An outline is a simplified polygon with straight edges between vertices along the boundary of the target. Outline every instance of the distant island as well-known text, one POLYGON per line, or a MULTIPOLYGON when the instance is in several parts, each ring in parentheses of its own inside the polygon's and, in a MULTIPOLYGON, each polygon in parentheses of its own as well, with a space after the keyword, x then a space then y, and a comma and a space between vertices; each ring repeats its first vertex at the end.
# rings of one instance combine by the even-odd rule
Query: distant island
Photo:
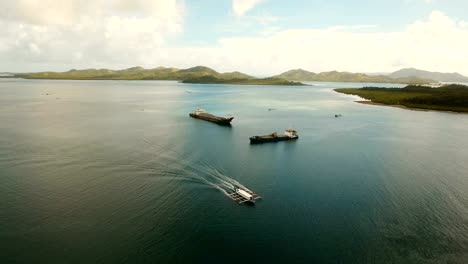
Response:
POLYGON ((333 82, 349 82, 372 83, 389 83, 412 84, 424 84, 435 83, 436 81, 432 79, 428 78, 423 78, 412 76, 401 77, 395 78, 389 76, 383 75, 369 75, 362 73, 358 73, 342 72, 334 71, 318 73, 310 72, 305 70, 299 69, 294 69, 272 77, 279 78, 294 81, 310 81, 333 82))
POLYGON ((346 94, 356 95, 371 101, 356 101, 360 103, 383 105, 402 107, 413 109, 435 110, 459 112, 468 112, 468 86, 454 84, 450 84, 435 88, 427 86, 413 85, 409 85, 403 88, 389 88, 367 87, 356 89, 345 88, 335 89, 335 91, 346 94))
POLYGON ((254 79, 254 77, 243 73, 237 72, 220 73, 210 68, 202 66, 197 66, 186 69, 183 69, 160 67, 152 69, 145 69, 141 67, 136 67, 120 70, 98 69, 72 70, 64 72, 48 72, 26 73, 16 74, 16 77, 31 79, 59 79, 82 80, 180 80, 178 81, 205 76, 212 76, 221 79, 254 79))
POLYGON ((0 72, 0 78, 15 78, 15 75, 11 73, 4 72, 0 72))
POLYGON ((257 78, 239 71, 221 73, 204 66, 196 66, 191 68, 183 69, 160 67, 151 69, 147 69, 140 67, 134 67, 121 70, 99 69, 70 70, 65 72, 47 72, 4 74, 4 76, 0 75, 0 78, 11 77, 31 79, 57 79, 80 80, 175 80, 187 83, 251 84, 268 85, 272 84, 277 85, 301 85, 293 82, 315 81, 328 82, 343 82, 376 83, 423 84, 430 84, 440 82, 468 82, 468 78, 458 73, 448 73, 432 72, 409 68, 400 70, 387 75, 383 74, 374 75, 370 74, 332 71, 317 73, 312 72, 301 69, 290 70, 280 74, 267 78, 257 78))
POLYGON ((141 67, 135 67, 122 70, 95 69, 79 70, 72 70, 65 72, 42 72, 34 73, 16 74, 16 77, 31 79, 60 79, 83 80, 177 80, 183 83, 216 84, 260 85, 306 85, 299 82, 295 82, 277 78, 258 78, 239 72, 220 73, 210 68, 202 66, 198 66, 186 69, 181 69, 160 67, 153 69, 145 69, 141 67))
POLYGON ((251 79, 242 78, 226 79, 217 78, 212 76, 203 76, 201 77, 192 78, 181 81, 183 83, 187 83, 210 84, 225 84, 248 85, 279 85, 292 86, 296 86, 307 85, 300 82, 295 82, 277 78, 265 78, 259 79, 255 78, 251 79))
POLYGON ((431 79, 440 82, 451 82, 458 83, 462 82, 464 83, 468 83, 468 77, 462 75, 458 73, 449 73, 433 72, 421 70, 413 68, 406 68, 399 70, 389 74, 388 76, 392 78, 408 78, 415 77, 413 78, 431 79))
POLYGON ((64 72, 50 72, 18 73, 12 74, 10 73, 0 74, 0 78, 5 78, 10 77, 30 79, 52 79, 75 80, 172 80, 181 81, 185 83, 218 83, 233 84, 298 85, 296 82, 348 82, 371 83, 427 84, 442 82, 454 82, 452 83, 468 82, 468 77, 462 75, 458 73, 450 73, 432 72, 409 68, 399 70, 389 74, 370 74, 346 72, 332 71, 317 73, 312 72, 301 69, 290 70, 280 74, 267 78, 258 78, 238 71, 221 73, 204 66, 196 66, 187 69, 183 69, 160 67, 152 69, 147 69, 140 67, 136 67, 120 70, 99 69, 71 70, 64 72))

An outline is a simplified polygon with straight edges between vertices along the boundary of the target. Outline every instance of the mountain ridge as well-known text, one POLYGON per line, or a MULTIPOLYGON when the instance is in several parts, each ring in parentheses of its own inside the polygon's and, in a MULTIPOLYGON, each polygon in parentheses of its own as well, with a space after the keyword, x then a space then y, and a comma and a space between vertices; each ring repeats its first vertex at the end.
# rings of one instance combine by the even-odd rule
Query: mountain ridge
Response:
POLYGON ((432 79, 439 82, 463 82, 468 83, 468 77, 456 72, 451 73, 435 72, 427 71, 414 68, 404 68, 397 71, 393 72, 388 75, 393 78, 411 77, 432 79))
POLYGON ((273 78, 280 78, 292 81, 313 81, 336 82, 355 82, 378 83, 392 83, 415 84, 426 84, 434 82, 434 80, 415 77, 409 77, 393 78, 388 76, 382 75, 370 75, 362 73, 341 72, 337 71, 331 71, 316 73, 301 69, 294 69, 282 73, 278 75, 273 76, 273 78))
MULTIPOLYGON (((73 69, 63 72, 49 72, 23 73, 15 74, 15 77, 31 79, 64 79, 87 80, 177 80, 181 81, 189 79, 197 79, 205 76, 209 76, 224 80, 231 79, 260 79, 250 75, 236 71, 222 73, 208 67, 200 65, 184 69, 164 67, 159 67, 150 69, 146 69, 140 66, 132 67, 120 70, 102 69, 93 69, 93 68, 77 70, 73 69)), ((336 82, 386 83, 417 84, 426 84, 438 82, 468 82, 468 78, 458 73, 446 73, 432 72, 410 68, 405 68, 386 75, 384 74, 371 74, 334 71, 329 71, 317 73, 308 71, 300 68, 294 69, 269 77, 291 81, 313 81, 336 82)))
POLYGON ((220 73, 208 67, 202 66, 197 66, 185 69, 159 67, 151 69, 146 69, 139 66, 129 68, 120 70, 100 69, 86 69, 78 70, 74 69, 64 72, 47 72, 25 73, 17 74, 14 76, 29 79, 63 79, 86 80, 181 80, 206 76, 212 76, 221 79, 255 79, 254 77, 240 72, 232 72, 220 73))

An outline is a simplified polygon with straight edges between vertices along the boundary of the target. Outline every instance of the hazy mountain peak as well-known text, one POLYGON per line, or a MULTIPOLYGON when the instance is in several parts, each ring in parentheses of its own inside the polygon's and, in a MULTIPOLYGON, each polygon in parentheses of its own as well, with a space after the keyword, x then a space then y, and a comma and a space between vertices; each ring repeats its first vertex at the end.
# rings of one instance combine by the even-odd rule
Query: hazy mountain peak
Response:
POLYGON ((182 71, 198 72, 206 72, 217 73, 216 71, 208 67, 204 66, 197 66, 189 68, 188 68, 182 71))
POLYGON ((388 76, 379 75, 377 76, 373 75, 369 75, 362 73, 340 72, 336 70, 318 73, 309 72, 301 69, 294 69, 296 70, 291 70, 278 75, 272 77, 280 78, 293 81, 313 81, 336 82, 366 82, 373 83, 371 82, 382 83, 429 83, 434 81, 430 79, 414 77, 410 78, 392 78, 388 76))
POLYGON ((297 68, 299 69, 293 69, 286 72, 284 73, 293 73, 297 74, 302 73, 312 73, 312 72, 305 70, 301 68, 297 68))
POLYGON ((135 71, 144 70, 144 68, 140 66, 134 66, 136 67, 132 67, 124 70, 135 71))
POLYGON ((430 79, 440 82, 468 82, 468 77, 462 75, 458 73, 452 73, 432 72, 418 69, 414 68, 403 68, 388 75, 393 78, 402 78, 415 77, 419 78, 430 79))

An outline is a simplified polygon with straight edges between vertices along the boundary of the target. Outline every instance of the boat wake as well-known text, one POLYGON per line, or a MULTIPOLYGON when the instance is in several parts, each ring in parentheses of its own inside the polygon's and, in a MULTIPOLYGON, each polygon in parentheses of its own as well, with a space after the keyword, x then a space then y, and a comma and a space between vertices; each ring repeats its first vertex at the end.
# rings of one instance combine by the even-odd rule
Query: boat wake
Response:
POLYGON ((220 190, 228 196, 237 189, 243 189, 248 191, 251 192, 249 189, 237 181, 225 175, 215 168, 214 168, 209 167, 207 172, 211 179, 206 181, 214 187, 220 190))
MULTIPOLYGON (((237 189, 242 189, 252 193, 248 188, 236 180, 229 177, 213 166, 195 158, 193 153, 185 154, 181 153, 170 146, 165 147, 156 143, 145 140, 146 145, 150 145, 153 153, 157 153, 157 159, 151 159, 159 164, 156 166, 152 166, 151 171, 158 171, 159 176, 164 177, 168 177, 172 180, 176 181, 180 180, 193 182, 206 185, 216 189, 232 199, 232 193, 235 193, 237 189)), ((149 169, 149 166, 144 166, 149 169)))

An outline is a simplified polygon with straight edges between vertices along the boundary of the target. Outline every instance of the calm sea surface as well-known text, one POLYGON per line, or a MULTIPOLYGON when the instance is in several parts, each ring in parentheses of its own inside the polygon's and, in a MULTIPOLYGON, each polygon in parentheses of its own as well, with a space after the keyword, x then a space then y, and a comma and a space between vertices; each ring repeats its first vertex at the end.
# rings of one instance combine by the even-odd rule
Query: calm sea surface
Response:
POLYGON ((363 84, 319 83, 312 87, 197 85, 158 81, 63 81, 0 79, 0 263, 229 263, 242 261, 256 263, 468 263, 468 115, 429 111, 415 111, 353 103, 356 97, 335 93, 333 87, 359 87, 363 84), (263 196, 255 206, 237 205, 223 193, 235 180, 263 196), (250 146, 249 136, 282 131, 291 126, 301 135, 298 141, 250 146), (188 117, 188 113, 200 107, 217 115, 234 115, 233 127, 224 127, 188 117))

